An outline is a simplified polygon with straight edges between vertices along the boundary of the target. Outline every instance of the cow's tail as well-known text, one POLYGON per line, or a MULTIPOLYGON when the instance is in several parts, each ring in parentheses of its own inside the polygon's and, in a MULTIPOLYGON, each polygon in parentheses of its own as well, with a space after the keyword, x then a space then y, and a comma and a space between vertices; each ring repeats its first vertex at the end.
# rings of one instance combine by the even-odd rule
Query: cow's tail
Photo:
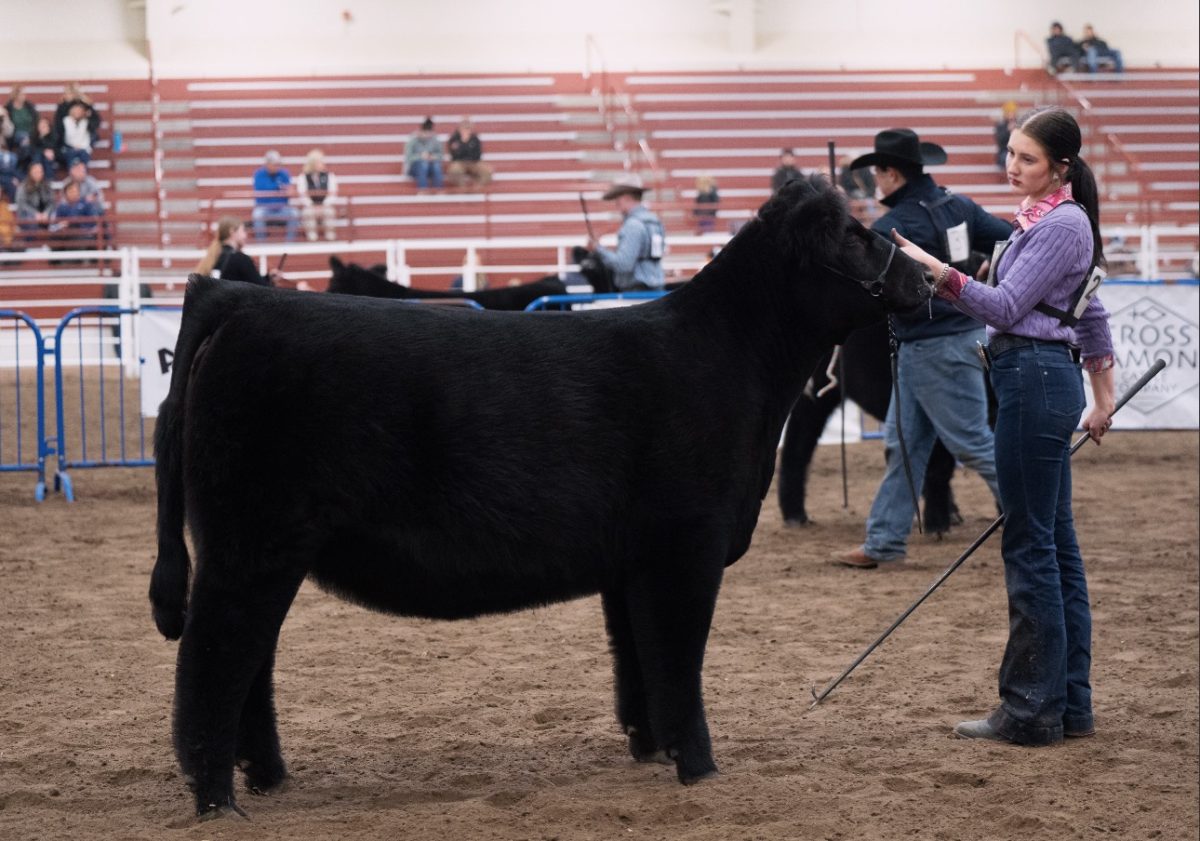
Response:
POLYGON ((205 297, 215 297, 214 281, 193 275, 188 284, 181 327, 173 359, 171 383, 168 395, 160 406, 156 424, 154 445, 156 462, 155 469, 158 500, 157 517, 158 552, 151 578, 149 594, 156 627, 168 639, 177 639, 182 635, 186 614, 190 565, 190 558, 184 535, 185 509, 183 463, 183 430, 189 379, 203 353, 207 341, 220 322, 218 317, 204 314, 220 312, 205 297))

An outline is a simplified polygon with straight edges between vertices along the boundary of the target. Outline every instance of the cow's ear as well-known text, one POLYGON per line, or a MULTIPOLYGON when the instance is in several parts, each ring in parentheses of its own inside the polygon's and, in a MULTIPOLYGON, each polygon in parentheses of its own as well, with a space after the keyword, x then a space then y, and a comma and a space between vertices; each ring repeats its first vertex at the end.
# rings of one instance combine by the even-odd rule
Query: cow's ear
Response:
POLYGON ((335 272, 340 272, 344 271, 345 267, 341 260, 336 255, 331 255, 329 258, 329 264, 331 269, 335 272))

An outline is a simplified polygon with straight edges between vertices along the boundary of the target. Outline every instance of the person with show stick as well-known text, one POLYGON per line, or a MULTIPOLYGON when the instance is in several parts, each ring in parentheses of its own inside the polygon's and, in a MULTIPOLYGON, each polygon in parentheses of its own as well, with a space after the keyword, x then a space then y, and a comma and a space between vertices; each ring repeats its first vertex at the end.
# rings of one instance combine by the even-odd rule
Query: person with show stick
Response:
POLYGON ((1098 445, 1108 430, 1115 410, 1112 343, 1107 312, 1095 294, 1105 262, 1099 226, 1099 197, 1093 172, 1081 156, 1082 138, 1078 124, 1066 109, 1052 106, 1034 110, 1020 120, 1009 140, 1006 171, 1011 188, 1022 197, 1011 236, 997 247, 987 282, 976 281, 894 232, 894 239, 907 255, 922 262, 935 279, 937 296, 988 325, 987 359, 998 404, 995 432, 996 467, 1005 519, 1001 547, 1008 601, 1009 637, 999 672, 999 705, 985 719, 960 722, 953 730, 959 737, 1042 746, 1095 733, 1091 691, 1091 618, 1086 576, 1074 525, 1071 496, 1070 439, 1079 421, 1098 445), (1079 358, 1091 381, 1094 405, 1087 411, 1079 358))
POLYGON ((665 231, 659 218, 641 203, 645 190, 640 180, 631 175, 613 184, 603 195, 603 200, 612 200, 623 217, 615 250, 603 249, 594 237, 589 235, 588 249, 612 272, 615 291, 662 290, 665 281, 661 260, 665 252, 665 231))

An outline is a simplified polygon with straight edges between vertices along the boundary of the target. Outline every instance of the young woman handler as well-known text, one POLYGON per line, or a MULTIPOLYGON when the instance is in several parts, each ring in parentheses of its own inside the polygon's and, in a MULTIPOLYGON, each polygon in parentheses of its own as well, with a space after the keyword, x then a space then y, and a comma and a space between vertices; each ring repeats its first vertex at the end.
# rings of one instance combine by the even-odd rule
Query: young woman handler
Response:
POLYGON ((998 401, 995 440, 997 476, 1005 519, 1002 542, 1011 631, 999 673, 1000 705, 984 719, 959 723, 954 732, 960 736, 1040 746, 1094 733, 1090 680, 1091 620, 1085 572, 1075 533, 1071 502, 1070 439, 1086 406, 1078 353, 1091 380, 1094 406, 1081 423, 1097 443, 1108 430, 1114 408, 1113 349, 1106 310, 1093 295, 1076 319, 1076 300, 1095 267, 1103 265, 1097 187, 1091 170, 1081 157, 1081 129, 1066 109, 1051 107, 1030 112, 1012 132, 1007 148, 1006 171, 1011 188, 1022 196, 1011 237, 992 267, 993 284, 972 280, 892 232, 905 253, 925 264, 937 282, 937 294, 988 325, 990 376, 998 401))

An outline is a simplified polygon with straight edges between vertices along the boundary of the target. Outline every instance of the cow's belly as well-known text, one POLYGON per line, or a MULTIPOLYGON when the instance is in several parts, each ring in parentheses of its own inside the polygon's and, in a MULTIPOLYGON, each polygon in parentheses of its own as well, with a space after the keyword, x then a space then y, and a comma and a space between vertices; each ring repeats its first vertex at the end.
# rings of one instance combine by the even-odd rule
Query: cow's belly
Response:
POLYGON ((455 619, 512 611, 593 594, 601 589, 603 577, 597 555, 533 545, 512 544, 497 540, 395 530, 390 532, 365 530, 341 530, 319 555, 311 574, 318 585, 348 599, 380 611, 409 616, 455 619))

